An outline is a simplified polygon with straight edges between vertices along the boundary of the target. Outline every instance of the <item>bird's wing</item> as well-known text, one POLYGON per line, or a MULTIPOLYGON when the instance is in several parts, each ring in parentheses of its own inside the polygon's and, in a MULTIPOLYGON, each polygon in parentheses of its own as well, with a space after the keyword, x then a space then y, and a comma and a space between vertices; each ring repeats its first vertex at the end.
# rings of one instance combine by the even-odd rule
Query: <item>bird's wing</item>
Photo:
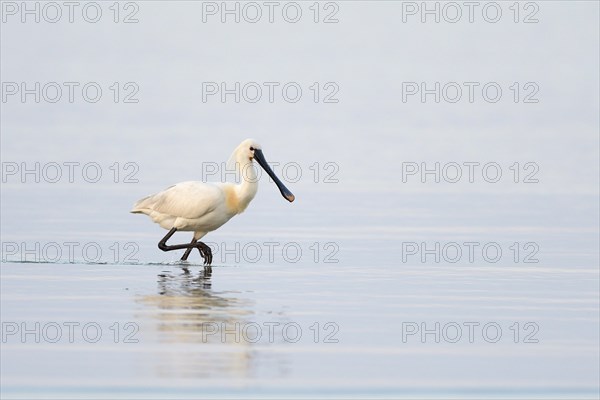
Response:
POLYGON ((138 201, 133 207, 132 212, 156 211, 162 214, 192 219, 200 217, 212 211, 220 204, 224 201, 224 195, 221 189, 216 185, 200 182, 182 182, 153 195, 148 196, 138 201))

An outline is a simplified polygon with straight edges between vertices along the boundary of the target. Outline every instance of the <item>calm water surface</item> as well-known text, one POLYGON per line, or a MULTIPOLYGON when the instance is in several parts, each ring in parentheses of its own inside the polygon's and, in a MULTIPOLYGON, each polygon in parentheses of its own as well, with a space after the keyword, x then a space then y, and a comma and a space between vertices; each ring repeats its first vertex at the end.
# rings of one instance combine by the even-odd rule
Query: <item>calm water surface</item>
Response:
MULTIPOLYGON (((446 201, 455 202, 454 212, 423 217, 417 209, 388 217, 405 223, 383 223, 379 212, 361 213, 349 206, 334 216, 324 211, 339 194, 335 190, 305 195, 315 212, 312 220, 283 207, 288 205, 263 184, 263 204, 257 202, 229 228, 211 236, 215 246, 229 245, 230 253, 216 254, 212 270, 203 269, 195 252, 186 265, 177 261, 179 255, 159 252, 155 244, 163 233, 143 217, 110 212, 85 236, 69 232, 91 228, 77 219, 65 220, 70 230, 58 234, 55 242, 96 242, 104 253, 99 263, 88 263, 78 248, 72 261, 65 256, 55 264, 29 258, 27 263, 6 254, 2 267, 2 319, 6 338, 2 346, 2 390, 5 397, 63 397, 89 395, 96 397, 278 396, 284 393, 300 396, 360 396, 368 393, 383 397, 488 396, 595 397, 598 381, 598 270, 592 266, 599 255, 585 251, 597 237, 591 220, 587 228, 563 227, 532 217, 531 226, 513 226, 510 217, 492 225, 482 213, 481 228, 461 223, 474 211, 450 195, 446 201), (477 256, 473 263, 464 258, 454 263, 403 254, 403 242, 463 242, 473 240, 498 243, 508 255, 495 264, 477 256), (509 245, 532 240, 539 244, 538 263, 515 263, 509 245), (123 216, 132 230, 139 222, 140 232, 115 232, 115 238, 108 237, 109 227, 123 216), (20 329, 39 330, 39 334, 7 333, 16 323, 20 329), (125 243, 135 243, 135 254, 126 261, 125 243), (278 243, 269 261, 267 243, 278 243), (111 246, 116 242, 122 248, 117 260, 111 246), (295 243, 287 255, 281 251, 285 243, 295 243), (248 250, 235 252, 235 243, 248 250), (75 324, 69 338, 69 323, 75 324), (301 248, 300 258, 293 250, 301 248)), ((43 223, 38 234, 16 233, 13 242, 44 243, 43 223)), ((417 203, 435 211, 437 201, 425 196, 406 196, 406 204, 417 203)), ((577 202, 583 216, 592 213, 593 201, 580 197, 564 199, 577 202)), ((124 200, 123 193, 97 200, 99 209, 124 200)), ((494 206, 501 214, 506 201, 484 197, 475 200, 494 206)), ((367 203, 373 196, 360 192, 348 194, 367 203)), ((583 223, 574 211, 573 226, 583 223)), ((521 202, 536 201, 523 195, 521 202)))

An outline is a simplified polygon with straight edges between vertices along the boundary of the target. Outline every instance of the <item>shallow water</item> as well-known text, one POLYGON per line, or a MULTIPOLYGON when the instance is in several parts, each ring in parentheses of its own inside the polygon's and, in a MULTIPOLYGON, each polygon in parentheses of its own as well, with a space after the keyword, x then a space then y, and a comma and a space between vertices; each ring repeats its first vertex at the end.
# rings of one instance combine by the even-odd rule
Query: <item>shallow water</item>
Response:
MULTIPOLYGON (((264 204, 256 203, 240 219, 248 223, 213 234, 216 246, 229 245, 230 254, 216 253, 213 269, 204 269, 196 252, 187 264, 177 261, 179 254, 161 253, 155 246, 163 231, 152 226, 145 216, 129 215, 131 225, 141 224, 141 232, 120 232, 115 239, 94 240, 105 255, 94 264, 78 252, 87 242, 81 241, 71 260, 66 255, 52 264, 25 254, 7 256, 2 265, 2 318, 5 341, 2 345, 2 394, 8 397, 164 397, 297 396, 460 397, 595 397, 598 372, 598 286, 597 253, 586 253, 597 235, 591 223, 573 215, 573 226, 561 228, 533 218, 522 227, 507 219, 493 227, 483 220, 483 228, 463 225, 473 209, 457 206, 444 216, 398 217, 407 223, 387 226, 376 223, 376 213, 358 216, 342 230, 340 224, 327 222, 355 214, 349 207, 330 217, 316 202, 311 208, 324 217, 310 228, 302 228, 303 216, 281 211, 261 217, 264 204), (466 257, 455 263, 412 255, 403 260, 402 243, 423 241, 444 243, 474 240, 498 243, 508 254, 495 264, 476 253, 472 264, 466 257), (536 263, 514 262, 510 244, 534 240, 540 247, 536 263), (113 244, 125 247, 122 237, 139 246, 131 260, 114 259, 113 244), (320 252, 315 263, 314 243, 334 243, 337 251, 320 252), (289 242, 302 249, 302 257, 280 251, 289 242), (265 243, 276 241, 271 262, 265 243), (247 250, 233 251, 237 240, 247 250), (283 226, 272 223, 278 219, 289 221, 283 226), (254 261, 257 249, 262 249, 261 259, 254 261), (24 328, 37 333, 23 335, 24 328)), ((595 214, 589 199, 568 198, 585 215, 595 214)), ((435 211, 435 203, 426 196, 406 196, 406 204, 417 202, 435 211)), ((64 231, 52 240, 62 244, 74 238, 64 231)), ((322 193, 318 197, 320 202, 340 193, 322 193)), ((81 222, 67 219, 64 224, 84 228, 81 222)), ((110 228, 110 217, 96 226, 110 228)), ((16 244, 28 236, 15 235, 16 244)), ((502 199, 493 206, 501 209, 502 199)))
POLYGON ((298 265, 214 267, 210 275, 198 267, 183 268, 175 265, 104 266, 28 264, 5 263, 3 267, 3 321, 23 321, 31 330, 35 322, 42 324, 40 344, 31 333, 23 342, 13 335, 3 346, 3 389, 7 395, 27 396, 41 392, 63 395, 70 393, 165 393, 168 388, 175 396, 289 393, 326 394, 373 393, 384 395, 473 394, 512 394, 534 393, 545 397, 562 393, 593 395, 597 369, 597 270, 534 267, 526 270, 508 267, 438 267, 410 266, 402 268, 371 264, 365 267, 298 265), (402 341, 410 323, 428 323, 428 328, 458 324, 464 331, 457 343, 449 343, 457 336, 450 326, 440 338, 409 336, 402 341), (103 331, 98 343, 87 343, 95 338, 95 328, 85 336, 76 328, 73 343, 68 342, 65 322, 96 323, 103 331), (470 344, 465 324, 496 324, 503 329, 496 343, 487 343, 498 333, 475 330, 470 344), (45 325, 58 322, 64 331, 58 343, 47 343, 56 336, 51 328, 44 334, 45 325), (520 338, 515 338, 513 323, 521 323, 520 338))

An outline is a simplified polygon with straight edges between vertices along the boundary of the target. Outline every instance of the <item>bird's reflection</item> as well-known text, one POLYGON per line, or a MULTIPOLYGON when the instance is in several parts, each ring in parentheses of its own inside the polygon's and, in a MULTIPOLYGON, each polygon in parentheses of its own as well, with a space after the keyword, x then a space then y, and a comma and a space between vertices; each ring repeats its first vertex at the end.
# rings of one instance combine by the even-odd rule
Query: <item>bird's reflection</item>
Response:
POLYGON ((212 267, 206 267, 199 272, 194 273, 184 266, 174 271, 164 271, 158 275, 158 295, 143 296, 142 303, 154 306, 160 325, 159 331, 170 333, 161 338, 166 341, 212 343, 215 339, 220 343, 227 343, 238 338, 228 335, 220 335, 213 331, 215 326, 225 328, 243 323, 252 313, 252 302, 238 297, 238 293, 225 292, 219 293, 212 290, 212 267))
MULTIPOLYGON (((148 337, 156 335, 155 339, 159 342, 161 350, 157 354, 161 359, 156 363, 160 377, 216 377, 245 378, 253 374, 253 369, 258 364, 252 347, 257 343, 247 339, 243 331, 245 324, 252 323, 253 305, 252 300, 241 298, 237 292, 216 292, 212 287, 212 269, 207 267, 197 273, 184 266, 174 270, 161 272, 158 276, 158 294, 143 296, 138 299, 140 303, 150 307, 150 324, 145 324, 143 330, 148 337)), ((282 369, 281 360, 262 360, 267 362, 274 361, 278 371, 282 369)), ((142 318, 148 320, 147 309, 142 318)))
POLYGON ((240 292, 217 292, 212 287, 213 270, 209 267, 197 272, 184 266, 173 270, 161 272, 158 276, 158 289, 156 294, 138 297, 138 302, 146 306, 140 319, 148 322, 141 328, 147 340, 156 340, 159 344, 152 356, 157 358, 154 363, 158 377, 181 378, 232 378, 244 379, 254 375, 259 366, 266 367, 277 376, 285 376, 287 369, 287 362, 284 356, 264 354, 258 357, 254 347, 262 342, 249 340, 244 331, 244 327, 255 324, 253 320, 254 301, 240 297, 240 292))
POLYGON ((159 295, 172 295, 176 292, 181 292, 181 294, 199 294, 208 293, 204 291, 211 288, 212 267, 208 266, 201 271, 197 277, 194 277, 187 266, 182 266, 181 269, 182 273, 180 279, 166 271, 162 274, 158 274, 159 291, 159 295), (179 285, 173 285, 177 279, 181 284, 181 288, 176 287, 179 285))

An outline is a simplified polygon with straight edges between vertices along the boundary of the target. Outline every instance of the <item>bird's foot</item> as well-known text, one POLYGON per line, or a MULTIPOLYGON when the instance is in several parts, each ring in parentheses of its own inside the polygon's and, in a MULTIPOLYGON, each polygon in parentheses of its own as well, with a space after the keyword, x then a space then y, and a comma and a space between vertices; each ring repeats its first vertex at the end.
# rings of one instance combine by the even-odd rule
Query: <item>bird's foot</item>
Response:
POLYGON ((209 266, 212 264, 212 251, 210 247, 202 242, 198 242, 195 244, 204 260, 204 265, 209 266))

